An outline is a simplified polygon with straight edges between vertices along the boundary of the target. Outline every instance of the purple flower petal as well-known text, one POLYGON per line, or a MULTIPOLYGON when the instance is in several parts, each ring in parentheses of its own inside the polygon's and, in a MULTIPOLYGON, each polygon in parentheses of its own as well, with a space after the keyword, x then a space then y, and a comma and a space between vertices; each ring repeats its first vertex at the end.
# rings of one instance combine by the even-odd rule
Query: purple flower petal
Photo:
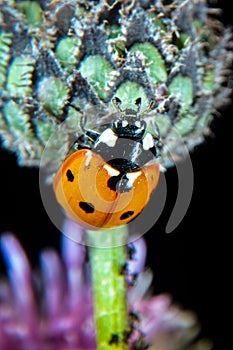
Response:
POLYGON ((72 220, 68 218, 64 220, 63 227, 63 232, 65 236, 66 236, 73 241, 81 244, 83 242, 84 230, 84 229, 72 220))
POLYGON ((139 238, 141 239, 136 240, 128 245, 128 249, 130 249, 132 251, 130 255, 127 263, 128 265, 128 273, 131 274, 138 274, 143 271, 145 265, 146 255, 146 250, 147 252, 145 241, 143 238, 139 238))
POLYGON ((47 286, 44 289, 44 297, 43 299, 44 303, 43 307, 48 318, 55 317, 63 312, 63 303, 65 292, 66 280, 64 270, 59 257, 56 252, 50 250, 42 252, 40 259, 41 263, 43 283, 43 286, 47 286))
MULTIPOLYGON (((83 269, 86 255, 86 250, 85 246, 81 245, 67 237, 67 235, 63 235, 62 240, 62 255, 63 259, 66 269, 67 280, 68 286, 68 300, 69 306, 71 310, 79 305, 82 301, 84 295, 87 295, 87 291, 88 287, 84 283, 85 278, 83 269)), ((64 230, 71 229, 80 231, 79 227, 70 220, 66 220, 64 227, 64 230)))
MULTIPOLYGON (((33 275, 27 258, 21 246, 16 237, 9 233, 4 234, 0 241, 3 254, 6 264, 9 280, 0 280, 0 350, 95 350, 95 335, 90 280, 86 271, 87 265, 85 261, 86 253, 86 247, 68 238, 73 231, 75 237, 82 238, 83 233, 82 229, 71 221, 67 219, 64 224, 65 234, 62 238, 62 259, 53 249, 47 249, 41 253, 41 278, 40 299, 38 304, 35 295, 39 295, 35 287, 40 285, 33 284, 33 275)), ((128 288, 128 306, 132 330, 129 341, 129 349, 141 348, 141 340, 154 344, 149 348, 153 350, 155 343, 158 350, 174 350, 185 349, 185 344, 191 341, 196 334, 198 329, 196 318, 191 314, 183 311, 171 304, 171 298, 166 295, 145 298, 153 276, 149 270, 143 271, 146 255, 146 246, 142 238, 134 242, 128 262, 128 276, 137 273, 138 277, 135 286, 128 288)))
POLYGON ((33 290, 31 268, 28 260, 22 248, 17 239, 13 235, 9 233, 5 233, 1 238, 1 246, 5 261, 6 261, 7 269, 13 295, 14 295, 15 309, 16 318, 24 314, 24 322, 31 330, 36 325, 38 321, 37 314, 37 307, 33 290))

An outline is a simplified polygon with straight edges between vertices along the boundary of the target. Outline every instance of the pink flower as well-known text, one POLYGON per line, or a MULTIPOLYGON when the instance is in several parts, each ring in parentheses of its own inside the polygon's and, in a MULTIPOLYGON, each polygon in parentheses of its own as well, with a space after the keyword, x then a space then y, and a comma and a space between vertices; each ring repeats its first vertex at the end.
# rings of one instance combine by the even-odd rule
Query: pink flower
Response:
MULTIPOLYGON (((34 274, 31 269, 30 264, 23 249, 15 236, 10 233, 4 233, 1 238, 1 244, 3 255, 7 268, 8 280, 0 279, 0 350, 78 350, 95 349, 95 335, 92 305, 91 288, 86 259, 85 247, 62 235, 62 250, 61 257, 52 249, 47 249, 41 253, 41 266, 40 273, 34 274)), ((131 244, 129 258, 127 266, 128 273, 127 278, 129 285, 128 293, 129 319, 133 329, 130 339, 130 349, 144 349, 148 347, 144 344, 151 344, 149 349, 170 350, 183 349, 196 335, 198 330, 196 318, 190 313, 184 312, 172 305, 170 297, 165 295, 150 297, 145 297, 146 293, 151 282, 151 272, 143 271, 146 253, 145 242, 141 239, 131 244)), ((64 227, 65 233, 74 228, 73 222, 67 221, 64 227)), ((81 229, 75 225, 78 235, 82 235, 81 229)))

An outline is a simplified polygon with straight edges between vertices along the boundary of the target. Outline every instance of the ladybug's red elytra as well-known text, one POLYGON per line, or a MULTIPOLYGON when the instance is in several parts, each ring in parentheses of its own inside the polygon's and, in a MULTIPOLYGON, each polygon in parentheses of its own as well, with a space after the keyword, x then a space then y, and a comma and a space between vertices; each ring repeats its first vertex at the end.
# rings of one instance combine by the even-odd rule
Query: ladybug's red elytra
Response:
POLYGON ((84 132, 75 143, 76 150, 67 157, 55 175, 53 186, 57 200, 71 219, 86 228, 93 229, 115 227, 129 222, 138 216, 148 202, 151 194, 158 184, 159 176, 159 164, 155 162, 158 155, 157 145, 160 137, 155 137, 146 130, 146 122, 140 118, 141 97, 136 100, 137 111, 130 109, 121 110, 121 100, 116 97, 112 100, 121 117, 107 125, 103 126, 103 130, 99 132, 84 129, 84 132))

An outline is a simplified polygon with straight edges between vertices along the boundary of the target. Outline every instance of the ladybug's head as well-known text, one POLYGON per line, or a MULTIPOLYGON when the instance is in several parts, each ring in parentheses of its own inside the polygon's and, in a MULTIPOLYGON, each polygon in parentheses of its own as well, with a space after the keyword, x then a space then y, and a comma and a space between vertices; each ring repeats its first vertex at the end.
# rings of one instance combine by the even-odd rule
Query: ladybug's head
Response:
POLYGON ((136 107, 135 109, 131 108, 126 108, 123 110, 121 106, 122 102, 116 95, 112 100, 113 104, 116 109, 120 114, 120 119, 127 119, 129 118, 140 119, 140 112, 142 100, 141 97, 137 98, 134 102, 136 107))
POLYGON ((135 140, 139 140, 142 139, 146 129, 146 123, 145 121, 140 119, 141 97, 137 98, 135 101, 136 109, 128 108, 127 108, 123 110, 121 107, 121 101, 118 97, 114 97, 112 101, 115 107, 120 114, 120 115, 119 119, 115 120, 112 125, 112 129, 117 136, 119 137, 123 137, 130 138, 135 140))

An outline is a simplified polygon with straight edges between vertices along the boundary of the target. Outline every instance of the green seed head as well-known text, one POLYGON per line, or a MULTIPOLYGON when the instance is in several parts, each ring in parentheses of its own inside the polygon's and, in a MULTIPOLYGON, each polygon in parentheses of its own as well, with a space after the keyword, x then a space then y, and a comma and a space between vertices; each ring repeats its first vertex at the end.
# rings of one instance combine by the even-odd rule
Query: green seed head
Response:
MULTIPOLYGON (((122 100, 122 108, 135 108, 134 102, 139 96, 142 100, 142 111, 147 108, 152 99, 155 101, 154 110, 145 115, 150 133, 158 127, 160 131, 162 143, 180 159, 179 141, 174 138, 177 130, 190 151, 204 139, 216 109, 227 102, 230 91, 226 83, 226 77, 229 73, 228 69, 232 62, 231 41, 231 31, 224 28, 208 8, 207 2, 202 0, 178 1, 174 3, 169 1, 121 1, 117 2, 89 1, 20 1, 1 0, 0 5, 0 134, 4 146, 17 153, 20 165, 39 165, 42 152, 48 140, 63 122, 59 138, 51 140, 50 162, 54 163, 54 168, 59 167, 59 157, 70 148, 70 140, 81 133, 79 109, 87 114, 87 126, 94 130, 107 119, 111 120, 114 112, 111 100, 115 95, 122 100)), ((165 168, 172 164, 166 151, 162 145, 160 161, 165 168)))

